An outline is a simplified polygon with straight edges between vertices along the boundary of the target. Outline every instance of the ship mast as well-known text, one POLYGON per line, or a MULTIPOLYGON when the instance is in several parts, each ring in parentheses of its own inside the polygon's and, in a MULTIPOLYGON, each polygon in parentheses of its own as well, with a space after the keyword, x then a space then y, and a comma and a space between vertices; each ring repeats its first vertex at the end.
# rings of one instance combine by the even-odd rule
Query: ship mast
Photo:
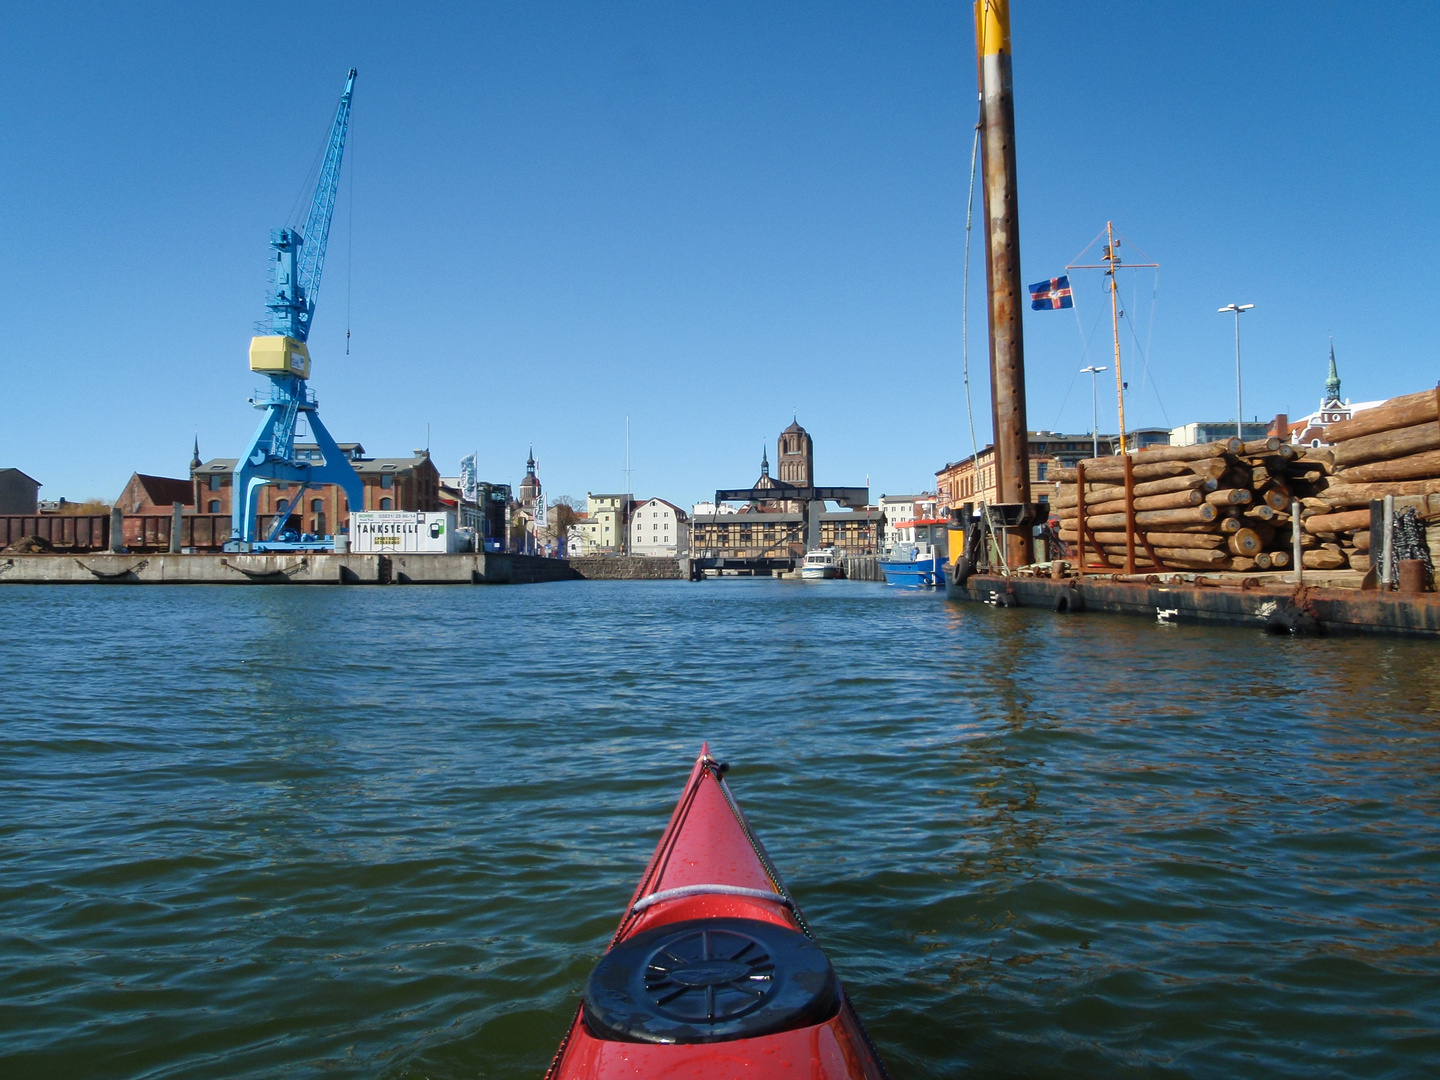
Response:
MULTIPOLYGON (((1067 264, 1066 270, 1083 269, 1102 269, 1107 277, 1112 309, 1112 325, 1119 433, 1119 452, 1123 454, 1127 449, 1124 397, 1125 384, 1123 380, 1119 331, 1118 277, 1117 270, 1123 265, 1119 253, 1120 241, 1116 239, 1113 222, 1107 221, 1105 231, 1106 243, 1103 249, 1101 264, 1067 264)), ((1123 264, 1131 268, 1158 268, 1158 264, 1153 262, 1123 264)))
POLYGON ((1116 271, 1120 261, 1113 232, 1113 222, 1107 221, 1106 231, 1107 237, 1107 244, 1104 250, 1103 261, 1109 264, 1105 272, 1109 280, 1109 289, 1112 308, 1112 325, 1114 349, 1114 369, 1116 382, 1119 437, 1119 449, 1122 454, 1126 452, 1126 427, 1124 409, 1124 382, 1122 376, 1121 351, 1118 330, 1118 283, 1116 271))

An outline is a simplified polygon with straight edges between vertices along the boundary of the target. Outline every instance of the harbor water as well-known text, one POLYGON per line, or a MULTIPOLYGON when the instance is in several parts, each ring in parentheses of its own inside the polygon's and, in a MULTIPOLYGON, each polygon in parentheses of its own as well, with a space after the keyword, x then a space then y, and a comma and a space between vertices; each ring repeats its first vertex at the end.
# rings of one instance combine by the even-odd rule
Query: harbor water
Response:
POLYGON ((896 1080, 927 1077, 1414 1077, 1440 1074, 1440 653, 1427 641, 1276 639, 1259 633, 963 605, 870 583, 730 579, 700 583, 578 582, 513 588, 7 587, 1 591, 0 687, 0 1078, 536 1078, 542 1075, 704 740, 731 766, 732 787, 844 980, 896 1080))

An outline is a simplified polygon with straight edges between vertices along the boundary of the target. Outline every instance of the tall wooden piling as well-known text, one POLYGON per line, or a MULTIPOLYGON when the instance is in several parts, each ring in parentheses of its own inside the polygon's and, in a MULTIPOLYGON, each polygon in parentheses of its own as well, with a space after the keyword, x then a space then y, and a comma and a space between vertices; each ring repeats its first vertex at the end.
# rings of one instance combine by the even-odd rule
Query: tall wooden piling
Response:
MULTIPOLYGON (((1030 487, 1021 308, 1024 291, 1021 283, 1016 174, 1015 136, 1008 0, 977 0, 974 7, 977 42, 977 61, 981 103, 981 136, 993 425, 994 429, 996 485, 999 503, 1030 504, 1030 487)), ((1032 543, 1029 525, 1007 532, 1006 562, 1013 567, 1032 561, 1032 543)))

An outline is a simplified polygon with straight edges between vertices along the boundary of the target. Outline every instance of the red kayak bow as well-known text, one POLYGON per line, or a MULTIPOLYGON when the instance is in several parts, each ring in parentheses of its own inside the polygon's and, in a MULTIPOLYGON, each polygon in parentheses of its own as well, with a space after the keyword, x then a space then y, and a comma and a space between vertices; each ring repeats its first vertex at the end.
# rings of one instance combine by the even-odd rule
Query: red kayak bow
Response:
POLYGON ((667 827, 606 952, 587 981, 579 1013, 553 1059, 546 1080, 628 1080, 683 1077, 690 1080, 888 1080, 886 1071, 834 972, 722 778, 727 767, 710 757, 707 744, 701 751, 667 827))

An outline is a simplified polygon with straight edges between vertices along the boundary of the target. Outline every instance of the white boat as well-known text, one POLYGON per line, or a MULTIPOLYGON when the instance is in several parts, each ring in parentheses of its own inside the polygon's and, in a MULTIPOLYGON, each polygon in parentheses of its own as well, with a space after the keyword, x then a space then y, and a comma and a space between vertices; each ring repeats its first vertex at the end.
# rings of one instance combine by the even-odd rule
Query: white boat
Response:
POLYGON ((837 553, 834 548, 813 549, 806 553, 801 569, 801 578, 807 580, 831 579, 839 575, 839 567, 837 553))

